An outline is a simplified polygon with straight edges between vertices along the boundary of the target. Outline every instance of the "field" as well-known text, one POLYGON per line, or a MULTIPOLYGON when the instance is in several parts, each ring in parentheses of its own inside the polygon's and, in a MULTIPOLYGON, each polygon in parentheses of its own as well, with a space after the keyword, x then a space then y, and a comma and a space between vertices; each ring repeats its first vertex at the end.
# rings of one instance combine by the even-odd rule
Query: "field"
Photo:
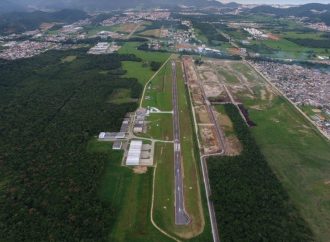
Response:
MULTIPOLYGON (((248 95, 236 94, 238 97, 248 109, 250 118, 257 124, 251 131, 267 161, 286 190, 290 198, 310 227, 318 241, 327 241, 330 236, 328 229, 330 225, 330 214, 329 210, 330 194, 329 178, 330 166, 330 144, 315 129, 312 125, 285 100, 280 96, 275 95, 270 89, 268 85, 261 81, 257 85, 252 83, 257 79, 255 77, 252 82, 247 75, 247 80, 251 83, 250 88, 254 91, 254 96, 248 95)), ((245 90, 240 93, 246 93, 245 90)))
POLYGON ((162 114, 152 113, 147 119, 148 124, 147 125, 147 133, 142 135, 145 137, 156 139, 169 141, 173 140, 173 127, 172 129, 173 123, 172 118, 172 114, 166 114, 168 113, 162 114))
POLYGON ((171 64, 169 61, 169 63, 165 65, 150 83, 147 88, 145 95, 145 97, 142 103, 142 106, 147 107, 155 107, 161 110, 162 111, 172 111, 172 81, 171 68, 171 64))
POLYGON ((109 219, 111 222, 113 228, 108 235, 108 241, 165 241, 169 241, 166 236, 163 235, 151 224, 150 217, 152 179, 152 168, 148 170, 146 174, 134 174, 132 170, 121 166, 122 152, 114 151, 111 150, 111 143, 105 142, 99 142, 92 140, 88 146, 88 151, 92 153, 102 153, 107 155, 107 159, 105 162, 105 168, 101 179, 98 193, 103 203, 107 204, 114 208, 113 214, 109 214, 109 219))
POLYGON ((114 90, 112 94, 111 94, 109 98, 109 102, 115 104, 121 104, 125 103, 134 102, 136 101, 136 99, 132 99, 131 96, 131 91, 128 89, 123 88, 119 88, 119 89, 114 90))
POLYGON ((133 54, 142 59, 142 62, 130 62, 132 61, 123 62, 123 69, 127 72, 125 76, 128 77, 137 78, 140 84, 145 85, 147 81, 151 78, 154 73, 150 68, 150 64, 152 61, 161 62, 161 63, 165 62, 170 55, 167 53, 158 53, 142 51, 137 49, 137 48, 140 44, 141 43, 132 42, 128 42, 124 44, 124 46, 119 50, 119 54, 133 54))
POLYGON ((151 30, 147 30, 140 33, 139 34, 139 35, 149 37, 159 38, 161 33, 161 29, 153 29, 151 30))

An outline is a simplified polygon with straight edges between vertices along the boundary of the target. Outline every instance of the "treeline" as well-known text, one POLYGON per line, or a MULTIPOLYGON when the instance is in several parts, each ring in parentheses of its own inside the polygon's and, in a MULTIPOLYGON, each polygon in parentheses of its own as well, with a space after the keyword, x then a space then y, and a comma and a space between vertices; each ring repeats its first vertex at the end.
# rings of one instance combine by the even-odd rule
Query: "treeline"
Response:
POLYGON ((235 106, 229 104, 225 106, 225 110, 234 124, 234 129, 243 146, 243 150, 240 156, 232 157, 216 157, 208 159, 208 163, 209 175, 212 193, 211 198, 214 204, 221 239, 224 241, 313 241, 313 236, 311 231, 296 209, 291 202, 286 192, 270 168, 250 132, 250 130, 242 119, 235 106))
POLYGON ((65 51, 51 51, 37 57, 23 60, 0 62, 0 175, 0 241, 105 241, 120 208, 103 203, 98 198, 97 191, 99 178, 107 159, 105 155, 91 154, 86 151, 87 142, 99 132, 105 130, 114 131, 119 129, 123 116, 137 107, 135 103, 116 105, 108 102, 109 96, 118 88, 130 88, 133 97, 140 96, 142 88, 136 79, 123 78, 119 73, 124 73, 121 67, 121 60, 141 61, 133 55, 120 55, 116 54, 100 56, 87 55, 85 49, 65 51), (62 63, 66 56, 76 56, 75 61, 62 63))

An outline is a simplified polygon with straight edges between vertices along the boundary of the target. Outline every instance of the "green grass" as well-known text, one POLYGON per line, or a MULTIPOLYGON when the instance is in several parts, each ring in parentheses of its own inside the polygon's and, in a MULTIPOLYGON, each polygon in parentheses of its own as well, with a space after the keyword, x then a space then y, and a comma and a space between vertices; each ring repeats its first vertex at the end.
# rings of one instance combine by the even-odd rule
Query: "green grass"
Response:
POLYGON ((124 61, 122 62, 123 68, 123 69, 127 71, 126 77, 128 77, 137 78, 139 82, 141 85, 145 85, 146 83, 152 76, 155 72, 151 70, 149 65, 151 61, 161 62, 162 63, 166 61, 169 56, 169 54, 167 53, 149 52, 138 50, 137 51, 137 47, 141 44, 140 43, 132 42, 126 42, 123 46, 118 52, 120 53, 118 54, 133 54, 142 59, 142 62, 138 62, 124 61))
POLYGON ((137 47, 142 43, 132 42, 126 42, 118 52, 120 53, 118 54, 133 54, 142 59, 145 61, 149 62, 153 61, 160 62, 164 62, 170 55, 169 53, 157 52, 150 52, 138 50, 137 47))
POLYGON ((138 242, 147 241, 152 241, 156 242, 161 241, 171 241, 151 225, 150 216, 153 168, 151 168, 144 174, 134 174, 131 169, 121 166, 121 161, 123 153, 120 151, 111 151, 111 142, 99 142, 95 139, 90 141, 88 145, 87 150, 92 153, 97 153, 106 155, 105 166, 100 182, 98 194, 103 203, 108 204, 115 209, 108 215, 110 220, 113 225, 111 231, 109 231, 108 241, 134 241, 138 242))
POLYGON ((135 100, 131 98, 131 90, 123 88, 118 88, 120 89, 116 89, 111 95, 108 102, 116 104, 121 104, 125 103, 134 102, 135 100))
POLYGON ((153 113, 152 115, 151 113, 147 120, 148 122, 147 128, 147 132, 144 136, 151 138, 163 140, 173 140, 173 115, 171 114, 161 114, 153 113))
POLYGON ((219 67, 218 72, 218 73, 224 77, 228 83, 235 84, 240 83, 240 82, 237 77, 233 74, 227 71, 226 69, 222 68, 220 69, 219 67))
POLYGON ((154 219, 157 225, 164 229, 168 232, 172 234, 175 230, 174 219, 174 200, 175 202, 174 193, 174 163, 173 159, 174 155, 173 150, 173 144, 156 143, 155 148, 155 160, 157 163, 157 167, 155 179, 155 189, 154 212, 154 219))
POLYGON ((123 69, 127 71, 127 72, 125 75, 125 77, 132 78, 137 78, 140 84, 144 86, 154 73, 150 68, 149 66, 141 62, 123 61, 122 63, 123 69))
POLYGON ((144 98, 142 105, 145 107, 155 107, 161 110, 162 111, 170 111, 173 109, 172 104, 172 82, 171 67, 171 63, 169 62, 168 64, 163 67, 160 71, 150 83, 147 88, 146 90, 145 97, 148 97, 149 99, 144 98))
POLYGON ((63 62, 61 63, 71 62, 75 60, 76 60, 77 56, 68 56, 66 57, 61 60, 63 62))
POLYGON ((322 137, 318 133, 304 118, 285 101, 281 98, 277 98, 272 107, 260 112, 250 110, 252 120, 257 123, 257 127, 253 129, 253 133, 256 139, 272 168, 287 190, 291 198, 299 209, 304 218, 306 219, 315 234, 318 241, 328 241, 330 234, 329 228, 330 226, 330 185, 324 184, 330 180, 329 176, 330 172, 330 144, 322 137))

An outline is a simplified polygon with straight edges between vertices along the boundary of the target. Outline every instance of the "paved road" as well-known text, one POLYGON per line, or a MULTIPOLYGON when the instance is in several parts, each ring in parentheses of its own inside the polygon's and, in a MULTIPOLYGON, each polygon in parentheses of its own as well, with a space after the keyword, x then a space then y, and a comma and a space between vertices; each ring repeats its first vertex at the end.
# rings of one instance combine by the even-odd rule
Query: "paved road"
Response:
POLYGON ((172 81, 173 79, 172 87, 172 91, 173 115, 174 149, 174 165, 175 187, 175 224, 180 225, 184 225, 189 224, 190 220, 184 208, 184 194, 183 187, 182 166, 181 162, 182 160, 180 142, 180 126, 179 119, 178 102, 177 89, 176 70, 176 66, 175 61, 172 61, 172 81))

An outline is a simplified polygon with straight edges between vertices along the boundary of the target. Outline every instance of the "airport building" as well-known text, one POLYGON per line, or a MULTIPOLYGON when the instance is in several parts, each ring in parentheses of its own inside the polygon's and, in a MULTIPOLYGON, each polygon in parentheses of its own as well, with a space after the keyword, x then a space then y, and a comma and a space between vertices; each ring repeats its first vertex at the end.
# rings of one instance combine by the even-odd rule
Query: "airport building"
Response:
POLYGON ((126 161, 126 165, 131 166, 136 166, 140 164, 140 160, 142 149, 143 144, 142 140, 132 140, 130 143, 130 145, 126 161))

